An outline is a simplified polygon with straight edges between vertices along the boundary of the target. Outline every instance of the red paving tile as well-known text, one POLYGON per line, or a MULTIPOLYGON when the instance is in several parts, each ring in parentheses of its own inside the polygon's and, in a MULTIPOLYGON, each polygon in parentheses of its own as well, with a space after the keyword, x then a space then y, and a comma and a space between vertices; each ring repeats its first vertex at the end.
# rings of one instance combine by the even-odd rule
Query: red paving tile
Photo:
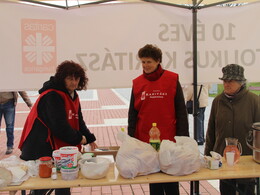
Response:
MULTIPOLYGON (((81 189, 81 194, 91 194, 91 189, 92 191, 91 187, 86 187, 84 188, 79 188, 77 189, 81 189)), ((72 194, 74 194, 73 192, 72 194)))
POLYGON ((101 190, 102 194, 111 194, 112 193, 111 186, 102 186, 101 190))
MULTIPOLYGON (((98 97, 98 101, 94 100, 92 101, 81 101, 81 106, 83 110, 83 114, 86 124, 90 126, 99 124, 101 126, 93 126, 89 129, 96 135, 97 139, 97 144, 100 146, 117 146, 121 144, 116 137, 117 132, 120 131, 121 127, 127 128, 124 126, 104 126, 104 119, 123 118, 127 118, 128 110, 127 108, 123 109, 113 109, 113 105, 118 106, 120 105, 125 106, 125 104, 112 90, 108 89, 101 89, 97 91, 98 97), (102 110, 102 106, 112 106, 111 109, 107 108, 102 110)), ((135 184, 133 185, 126 185, 104 186, 89 187, 79 188, 72 188, 72 195, 128 195, 132 194, 139 195, 149 195, 149 184, 135 184)), ((18 103, 16 110, 17 111, 15 125, 15 147, 14 151, 12 155, 20 156, 20 152, 18 148, 17 148, 21 134, 21 130, 28 114, 29 110, 25 103, 18 103)), ((207 181, 200 181, 200 191, 202 195, 210 194, 211 195, 219 195, 219 192, 207 181)), ((6 149, 6 138, 5 129, 0 132, 1 143, 0 152, 0 159, 8 157, 5 153, 6 149)), ((180 182, 180 193, 183 195, 189 194, 190 190, 190 186, 189 182, 180 182)), ((7 192, 0 192, 0 195, 10 194, 7 192)), ((6 127, 3 121, 1 128, 6 127)), ((20 195, 21 193, 17 191, 16 195, 20 195)), ((29 192, 27 190, 27 195, 29 192)))
POLYGON ((119 98, 118 97, 112 90, 108 89, 100 89, 99 91, 98 89, 99 100, 101 103, 101 104, 105 106, 106 105, 124 105, 125 103, 119 98))
POLYGON ((121 190, 121 186, 117 185, 113 185, 115 186, 111 186, 112 191, 114 191, 121 190))

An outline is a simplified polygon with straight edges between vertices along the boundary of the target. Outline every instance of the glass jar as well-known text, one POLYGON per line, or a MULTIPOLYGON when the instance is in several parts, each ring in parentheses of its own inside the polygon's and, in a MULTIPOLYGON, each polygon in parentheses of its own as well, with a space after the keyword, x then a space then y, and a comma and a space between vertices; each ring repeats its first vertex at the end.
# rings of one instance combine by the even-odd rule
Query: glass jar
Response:
POLYGON ((52 169, 53 165, 52 164, 52 158, 48 156, 44 157, 42 157, 38 160, 40 160, 39 167, 39 177, 43 178, 47 178, 51 177, 52 169))

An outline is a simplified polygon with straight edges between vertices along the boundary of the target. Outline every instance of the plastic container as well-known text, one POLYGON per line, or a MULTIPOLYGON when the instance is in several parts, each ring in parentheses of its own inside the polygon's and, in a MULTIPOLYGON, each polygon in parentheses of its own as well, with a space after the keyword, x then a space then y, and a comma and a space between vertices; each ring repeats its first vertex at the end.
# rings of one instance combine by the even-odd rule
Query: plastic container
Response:
POLYGON ((52 158, 48 156, 44 157, 42 157, 38 160, 40 160, 39 167, 39 177, 43 178, 47 178, 51 177, 52 169, 53 165, 52 164, 52 158))
POLYGON ((63 180, 73 180, 77 179, 78 175, 79 168, 77 167, 73 169, 67 169, 61 168, 61 176, 63 180))
POLYGON ((82 159, 80 163, 79 162, 80 166, 81 172, 84 177, 90 179, 98 179, 102 178, 106 176, 109 170, 110 164, 110 160, 102 157, 94 157, 90 159, 82 159))
POLYGON ((52 154, 53 160, 54 160, 54 164, 58 172, 59 170, 60 172, 61 165, 61 161, 60 150, 54 150, 52 154))
POLYGON ((152 127, 149 132, 150 139, 149 140, 150 144, 154 147, 154 149, 158 151, 159 150, 161 141, 160 140, 160 131, 157 127, 157 123, 152 123, 152 127))
POLYGON ((69 146, 65 147, 61 147, 59 150, 61 158, 61 168, 66 169, 75 169, 77 166, 77 159, 78 151, 78 147, 72 146, 69 146))

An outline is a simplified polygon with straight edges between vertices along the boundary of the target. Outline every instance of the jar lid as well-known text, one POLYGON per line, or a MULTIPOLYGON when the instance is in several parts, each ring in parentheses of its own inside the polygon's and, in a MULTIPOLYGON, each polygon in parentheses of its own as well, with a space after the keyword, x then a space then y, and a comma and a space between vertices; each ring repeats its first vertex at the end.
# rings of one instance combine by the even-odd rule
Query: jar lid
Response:
POLYGON ((42 157, 38 160, 43 161, 50 161, 51 159, 51 157, 47 156, 43 157, 42 157))

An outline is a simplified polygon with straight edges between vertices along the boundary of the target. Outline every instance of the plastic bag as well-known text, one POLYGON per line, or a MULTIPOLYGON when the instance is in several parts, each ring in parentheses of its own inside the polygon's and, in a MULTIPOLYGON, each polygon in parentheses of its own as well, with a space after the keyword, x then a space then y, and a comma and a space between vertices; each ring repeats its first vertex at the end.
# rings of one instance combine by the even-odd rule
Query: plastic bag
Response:
POLYGON ((12 182, 12 176, 13 178, 11 171, 10 171, 7 169, 3 167, 0 167, 0 173, 1 171, 0 178, 0 188, 2 187, 6 187, 8 185, 12 182))
POLYGON ((189 114, 193 114, 193 102, 194 101, 190 100, 186 102, 186 107, 188 115, 189 114))
POLYGON ((28 179, 30 177, 28 169, 29 169, 28 165, 27 165, 26 161, 21 160, 21 159, 16 156, 13 155, 9 157, 1 160, 0 163, 0 167, 3 167, 10 171, 12 175, 12 180, 10 184, 8 185, 19 185, 24 181, 28 179))
POLYGON ((118 137, 122 143, 116 157, 116 166, 121 176, 125 178, 133 178, 139 175, 145 175, 153 173, 161 171, 160 170, 158 156, 158 152, 154 150, 154 148, 149 144, 133 138, 122 132, 119 132, 118 137))
MULTIPOLYGON (((193 114, 193 108, 194 110, 193 106, 193 102, 194 101, 190 100, 186 102, 186 107, 188 115, 189 114, 193 114)), ((199 108, 199 101, 197 101, 197 108, 199 108)))
POLYGON ((172 175, 186 175, 190 174, 199 170, 201 166, 200 159, 200 155, 197 144, 195 140, 189 137, 179 136, 175 136, 176 143, 173 142, 168 140, 164 140, 162 141, 160 146, 159 155, 160 169, 165 173, 172 175))

